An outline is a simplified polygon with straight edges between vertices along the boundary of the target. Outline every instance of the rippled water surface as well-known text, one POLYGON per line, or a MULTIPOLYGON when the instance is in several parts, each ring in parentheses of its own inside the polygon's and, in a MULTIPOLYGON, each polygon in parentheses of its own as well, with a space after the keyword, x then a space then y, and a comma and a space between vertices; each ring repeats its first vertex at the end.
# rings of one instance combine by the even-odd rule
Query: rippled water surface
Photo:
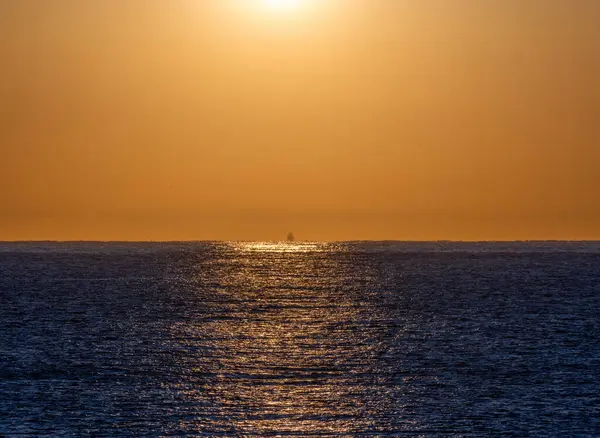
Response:
POLYGON ((452 244, 380 243, 311 244, 239 243, 119 244, 0 244, 0 435, 83 435, 318 436, 600 436, 600 244, 586 243, 452 244))

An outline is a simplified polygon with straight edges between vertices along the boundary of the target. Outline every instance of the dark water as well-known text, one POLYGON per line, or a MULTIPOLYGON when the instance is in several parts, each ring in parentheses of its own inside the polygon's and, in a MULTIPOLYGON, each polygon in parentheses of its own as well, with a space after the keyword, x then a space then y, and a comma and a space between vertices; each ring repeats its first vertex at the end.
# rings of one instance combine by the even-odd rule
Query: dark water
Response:
POLYGON ((268 244, 184 243, 180 244, 0 244, 0 435, 98 436, 103 435, 151 436, 168 435, 238 436, 600 436, 600 243, 441 244, 365 243, 331 244, 268 244))

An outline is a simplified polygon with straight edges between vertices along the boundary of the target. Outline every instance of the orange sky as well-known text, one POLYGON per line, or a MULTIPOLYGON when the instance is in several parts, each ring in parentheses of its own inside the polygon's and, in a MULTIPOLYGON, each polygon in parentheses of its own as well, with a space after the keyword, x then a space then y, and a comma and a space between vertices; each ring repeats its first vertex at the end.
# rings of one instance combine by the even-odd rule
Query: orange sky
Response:
POLYGON ((291 229, 299 239, 323 240, 368 239, 405 239, 409 240, 600 239, 600 3, 596 0, 306 0, 298 9, 268 9, 261 0, 16 0, 0 2, 0 240, 123 240, 280 239, 291 229))

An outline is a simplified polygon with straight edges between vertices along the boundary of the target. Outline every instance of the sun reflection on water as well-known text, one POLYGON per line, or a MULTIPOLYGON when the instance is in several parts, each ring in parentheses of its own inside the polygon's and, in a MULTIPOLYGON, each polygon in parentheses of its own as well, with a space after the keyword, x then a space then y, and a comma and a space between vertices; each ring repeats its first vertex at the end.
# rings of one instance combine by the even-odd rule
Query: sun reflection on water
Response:
POLYGON ((330 250, 331 244, 320 242, 292 242, 265 241, 261 242, 230 242, 231 247, 238 251, 247 252, 278 253, 291 253, 322 252, 330 250))
POLYGON ((331 433, 351 434, 353 430, 371 428, 374 418, 368 411, 382 408, 388 396, 373 391, 370 380, 385 341, 384 327, 367 323, 378 315, 368 296, 363 293, 357 295, 349 283, 363 282, 374 275, 370 267, 357 265, 354 259, 333 257, 330 244, 306 242, 243 242, 228 244, 223 257, 228 263, 198 267, 200 306, 190 323, 173 327, 173 336, 186 342, 185 347, 201 353, 192 359, 191 388, 185 389, 185 397, 199 407, 197 417, 187 426, 200 432, 206 431, 248 436, 284 433, 294 435, 331 433))

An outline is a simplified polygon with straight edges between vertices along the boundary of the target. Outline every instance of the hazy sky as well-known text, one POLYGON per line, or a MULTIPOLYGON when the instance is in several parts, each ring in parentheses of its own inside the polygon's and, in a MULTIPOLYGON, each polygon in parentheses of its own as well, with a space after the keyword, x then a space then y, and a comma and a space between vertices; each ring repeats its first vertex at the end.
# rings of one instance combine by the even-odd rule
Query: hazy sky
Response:
POLYGON ((0 239, 182 240, 187 239, 279 239, 292 229, 299 239, 600 239, 600 0, 300 0, 298 8, 269 7, 261 0, 0 0, 0 239))

